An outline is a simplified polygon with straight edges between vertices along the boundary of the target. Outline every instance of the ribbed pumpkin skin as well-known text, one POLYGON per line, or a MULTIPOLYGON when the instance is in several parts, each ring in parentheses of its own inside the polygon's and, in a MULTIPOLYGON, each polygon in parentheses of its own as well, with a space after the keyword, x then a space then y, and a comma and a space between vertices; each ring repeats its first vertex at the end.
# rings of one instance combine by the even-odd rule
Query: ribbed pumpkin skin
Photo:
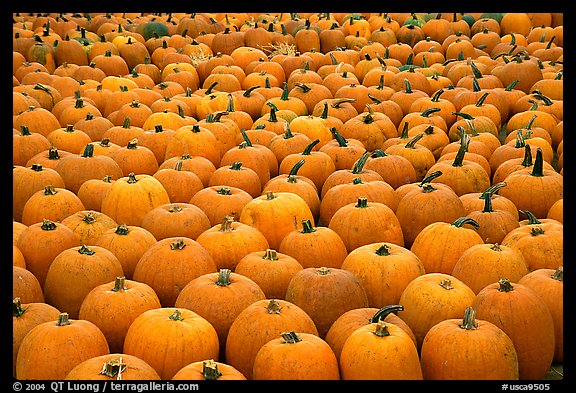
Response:
POLYGON ((258 380, 340 380, 339 366, 333 351, 326 342, 317 336, 309 333, 296 333, 301 341, 289 343, 282 337, 274 338, 262 346, 255 357, 253 371, 253 379, 258 380))
POLYGON ((66 317, 69 324, 58 325, 55 321, 45 322, 32 329, 24 338, 21 343, 16 364, 16 378, 22 380, 62 380, 73 367, 92 357, 108 354, 109 348, 105 336, 93 323, 83 320, 71 320, 66 317))
POLYGON ((120 178, 116 181, 102 202, 101 212, 107 215, 119 223, 123 223, 127 225, 141 225, 143 217, 151 210, 156 207, 161 205, 171 203, 168 194, 159 181, 152 176, 143 174, 137 175, 131 175, 120 178))
POLYGON ((88 293, 97 286, 114 280, 115 278, 123 275, 122 266, 113 253, 106 249, 96 246, 81 246, 67 249, 62 252, 55 258, 48 271, 44 287, 46 302, 68 313, 72 318, 77 319, 82 302, 88 293))
MULTIPOLYGON (((344 344, 347 338, 356 330, 361 327, 371 323, 371 320, 380 310, 376 308, 368 307, 350 310, 342 314, 331 326, 324 340, 330 345, 338 360, 344 344)), ((394 314, 400 306, 396 305, 386 306, 392 309, 387 315, 381 315, 378 317, 387 323, 391 323, 396 325, 403 329, 410 337, 416 346, 416 338, 410 328, 401 318, 394 314)))
POLYGON ((46 303, 41 302, 33 303, 28 303, 22 304, 19 297, 13 300, 13 326, 13 375, 16 376, 16 361, 19 348, 23 339, 30 330, 41 323, 57 320, 60 313, 60 311, 54 307, 46 303))
POLYGON ((518 355, 519 371, 519 379, 523 380, 536 379, 543 379, 551 366, 553 360, 555 349, 554 324, 552 316, 545 302, 531 289, 521 284, 511 283, 506 279, 502 279, 497 282, 487 286, 476 296, 472 306, 476 311, 477 318, 491 322, 504 331, 512 340, 518 355), (529 325, 525 321, 530 321, 529 325))
POLYGON ((71 247, 80 246, 80 242, 71 229, 61 223, 55 222, 48 220, 43 221, 29 226, 24 229, 18 239, 16 244, 25 257, 26 263, 26 268, 36 276, 41 286, 43 287, 50 264, 59 253, 71 247), (37 247, 38 244, 42 244, 42 247, 37 247))
POLYGON ((205 360, 192 363, 184 367, 177 372, 171 380, 211 380, 215 377, 216 380, 246 380, 246 377, 240 372, 233 367, 225 363, 212 361, 213 360, 205 360), (214 370, 216 375, 210 373, 210 372, 205 369, 210 367, 214 370))
POLYGON ((135 356, 126 354, 119 352, 114 352, 109 354, 95 357, 88 359, 74 367, 66 376, 64 380, 98 380, 102 381, 113 380, 117 380, 119 374, 113 375, 106 375, 102 372, 104 363, 113 365, 121 362, 125 367, 120 374, 122 380, 160 380, 158 373, 147 363, 143 360, 135 356))
POLYGON ((355 330, 344 343, 340 356, 340 367, 342 380, 384 380, 388 379, 397 380, 422 380, 423 378, 416 346, 408 334, 398 326, 382 321, 378 323, 370 323, 355 330), (380 329, 384 329, 388 335, 380 336, 380 329))
POLYGON ((226 347, 226 363, 234 367, 248 379, 252 379, 254 359, 260 348, 269 341, 277 337, 280 333, 291 330, 299 332, 303 332, 317 335, 318 331, 311 317, 297 305, 282 299, 267 299, 254 302, 239 314, 230 327, 227 338, 226 347))
POLYGON ((428 273, 414 279, 405 289, 400 298, 399 303, 405 309, 398 312, 398 316, 405 321, 415 334, 419 350, 427 332, 436 324, 444 319, 457 318, 462 315, 467 307, 471 306, 475 296, 474 292, 461 281, 450 275, 439 273, 428 273))
POLYGON ((490 322, 482 320, 475 320, 476 327, 469 329, 463 327, 463 319, 450 319, 440 322, 431 328, 424 338, 421 350, 421 360, 423 373, 425 380, 518 380, 518 358, 512 341, 505 332, 490 322))
POLYGON ((190 281, 202 275, 215 272, 217 268, 212 257, 199 243, 192 239, 184 237, 170 237, 158 241, 150 247, 141 257, 134 270, 133 280, 145 283, 152 287, 158 296, 163 307, 173 307, 180 292, 190 281))
POLYGON ((363 307, 368 307, 368 299, 360 281, 350 272, 342 269, 321 267, 322 268, 305 268, 294 275, 287 288, 285 300, 297 305, 310 315, 317 326, 320 338, 324 338, 330 327, 341 314, 351 309, 363 307))
POLYGON ((190 281, 181 291, 175 301, 175 307, 184 308, 195 312, 208 320, 217 331, 221 347, 225 347, 226 339, 230 326, 242 310, 254 302, 265 298, 265 294, 255 282, 248 278, 237 273, 233 273, 228 269, 221 269, 217 272, 204 274, 190 281))
POLYGON ((270 248, 278 250, 281 242, 285 235, 293 230, 301 228, 301 222, 306 219, 314 223, 313 215, 310 209, 303 199, 295 194, 283 192, 274 193, 270 191, 265 195, 255 198, 246 204, 240 215, 239 222, 252 226, 259 230, 266 238, 269 244, 270 248))
POLYGON ((425 269, 420 259, 411 251, 395 244, 379 242, 362 246, 350 252, 343 262, 341 268, 351 272, 359 278, 368 296, 370 307, 383 307, 390 304, 397 304, 404 289, 413 279, 425 273, 425 269))
POLYGON ((555 349, 554 362, 563 362, 563 319, 564 315, 563 310, 563 266, 555 270, 553 269, 538 269, 522 277, 517 283, 532 289, 539 294, 548 306, 554 321, 556 349, 555 349))
POLYGON ((217 332, 211 324, 194 312, 186 309, 168 307, 148 310, 135 319, 127 332, 124 344, 123 353, 133 355, 142 359, 152 366, 163 380, 170 379, 184 366, 193 362, 206 359, 218 359, 219 346, 217 332))
POLYGON ((118 277, 114 281, 97 286, 86 295, 79 310, 79 319, 87 320, 97 325, 106 337, 112 353, 121 353, 126 333, 132 322, 144 311, 161 307, 160 301, 152 288, 146 284, 130 280, 126 280, 125 277, 118 277))

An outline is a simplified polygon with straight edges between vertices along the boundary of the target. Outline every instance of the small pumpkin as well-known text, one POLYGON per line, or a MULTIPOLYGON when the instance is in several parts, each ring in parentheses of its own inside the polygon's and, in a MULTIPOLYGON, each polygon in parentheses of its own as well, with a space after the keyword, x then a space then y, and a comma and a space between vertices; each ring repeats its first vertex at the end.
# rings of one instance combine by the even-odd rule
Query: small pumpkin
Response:
POLYGON ((263 345, 255 356, 252 376, 254 380, 336 380, 340 379, 339 366, 333 351, 325 341, 316 335, 308 333, 290 331, 282 332, 278 338, 274 338, 263 345))
POLYGON ((106 337, 111 353, 122 353, 125 335, 132 321, 144 311, 161 307, 159 298, 151 287, 144 283, 128 280, 123 276, 119 276, 113 281, 99 285, 91 290, 83 300, 79 310, 79 319, 90 321, 100 328, 106 337))
POLYGON ((518 379, 519 375, 518 357, 513 342, 503 330, 490 322, 483 320, 477 320, 474 308, 468 307, 465 312, 463 319, 448 319, 440 322, 431 328, 426 335, 421 348, 422 372, 426 380, 452 380, 456 379, 493 380, 513 380, 518 379), (496 349, 488 351, 491 360, 487 360, 483 351, 481 356, 478 351, 484 344, 496 349))
POLYGON ((360 327, 350 334, 343 345, 339 361, 343 380, 386 379, 419 380, 423 379, 418 353, 410 336, 401 328, 391 323, 387 323, 382 318, 377 322, 368 324, 360 327))
POLYGON ((16 378, 23 380, 29 379, 44 380, 53 379, 62 380, 77 365, 93 357, 109 354, 109 348, 104 334, 91 322, 83 320, 69 318, 67 313, 63 312, 58 315, 56 322, 52 321, 42 323, 33 328, 24 338, 21 343, 16 363, 16 378))
POLYGON ((485 287, 503 277, 507 277, 514 282, 518 282, 522 277, 528 274, 528 265, 523 255, 519 251, 507 246, 496 243, 481 243, 470 247, 465 251, 456 262, 452 271, 451 275, 459 279, 467 285, 477 294, 485 287))
POLYGON ((171 307, 164 307, 149 310, 142 313, 134 320, 127 331, 124 343, 123 353, 139 357, 153 367, 161 379, 170 379, 183 367, 194 362, 207 359, 218 359, 218 336, 215 329, 207 320, 190 310, 171 307))
POLYGON ((226 345, 226 363, 232 366, 242 373, 248 379, 253 379, 253 370, 254 360, 260 348, 269 341, 275 338, 281 333, 287 331, 294 331, 318 335, 316 326, 310 316, 300 307, 283 299, 262 299, 254 302, 243 309, 229 327, 226 345))
POLYGON ((310 315, 318 329, 319 336, 324 338, 332 324, 341 314, 351 309, 368 306, 368 299, 365 291, 359 279, 352 273, 343 269, 322 267, 316 268, 310 267, 297 272, 292 278, 287 288, 285 300, 297 305, 310 315), (309 296, 310 291, 317 294, 314 298, 309 296))
POLYGON ((405 309, 398 312, 398 316, 404 320, 415 334, 417 341, 417 347, 420 352, 425 336, 432 327, 441 321, 452 318, 458 318, 467 308, 471 306, 475 298, 475 293, 463 282, 448 274, 440 273, 427 273, 416 278, 407 285, 400 298, 399 303, 405 309))
POLYGON ((229 329, 234 320, 242 310, 254 302, 267 298, 264 293, 254 281, 238 273, 234 273, 229 269, 222 268, 215 272, 206 273, 191 280, 180 292, 175 301, 175 307, 188 309, 197 313, 208 321, 217 330, 221 351, 225 349, 229 329))
POLYGON ((491 322, 505 332, 511 339, 517 352, 519 373, 519 380, 544 378, 552 363, 555 350, 554 324, 552 315, 544 301, 538 294, 531 289, 523 285, 511 282, 506 278, 502 278, 495 282, 488 285, 476 295, 471 306, 476 310, 477 318, 491 322), (536 328, 539 338, 536 345, 529 332, 536 328), (526 324, 525 320, 530 320, 531 324, 526 324))

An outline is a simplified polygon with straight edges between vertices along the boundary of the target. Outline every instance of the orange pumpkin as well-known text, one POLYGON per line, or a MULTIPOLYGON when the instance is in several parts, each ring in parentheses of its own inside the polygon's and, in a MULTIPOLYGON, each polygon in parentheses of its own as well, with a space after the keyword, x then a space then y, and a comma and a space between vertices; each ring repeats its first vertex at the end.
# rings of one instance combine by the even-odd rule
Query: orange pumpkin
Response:
POLYGON ((139 357, 153 367, 162 380, 170 379, 183 367, 194 362, 207 359, 218 359, 218 351, 219 347, 217 331, 207 320, 191 310, 169 307, 150 309, 142 313, 134 320, 127 331, 124 343, 123 353, 139 357))
POLYGON ((77 319, 69 319, 68 314, 64 312, 58 315, 57 321, 44 322, 31 329, 21 342, 16 363, 16 378, 23 380, 29 379, 44 380, 53 379, 62 380, 77 365, 90 358, 108 354, 109 350, 105 336, 94 324, 88 321, 77 319), (60 356, 65 354, 65 358, 60 356))

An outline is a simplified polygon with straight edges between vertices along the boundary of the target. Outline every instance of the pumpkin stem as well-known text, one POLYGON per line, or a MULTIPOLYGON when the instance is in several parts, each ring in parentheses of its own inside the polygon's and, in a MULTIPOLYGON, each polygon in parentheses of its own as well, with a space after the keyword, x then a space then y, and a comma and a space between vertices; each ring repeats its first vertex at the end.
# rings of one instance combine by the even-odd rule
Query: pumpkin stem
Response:
POLYGON ((262 259, 269 260, 277 260, 280 258, 278 258, 276 250, 272 249, 266 249, 266 250, 262 258, 262 259))
POLYGON ((435 171, 426 176, 419 184, 420 187, 422 187, 427 184, 429 184, 436 178, 442 175, 443 173, 440 171, 435 171))
POLYGON ((510 279, 505 278, 501 278, 498 282, 499 286, 498 291, 501 292, 509 292, 513 290, 514 289, 512 285, 509 280, 510 279))
POLYGON ((306 220, 302 220, 302 225, 303 229, 302 229, 301 233, 306 234, 316 232, 316 230, 309 219, 304 219, 306 220))
POLYGON ((421 112, 420 116, 427 118, 428 118, 434 113, 441 111, 441 108, 437 107, 433 107, 427 109, 422 112, 421 112))
POLYGON ((320 275, 326 275, 330 274, 331 270, 330 268, 326 267, 321 267, 317 269, 317 273, 320 275))
POLYGON ((295 163, 295 164, 290 171, 287 177, 287 181, 291 183, 293 183, 297 182, 297 173, 302 166, 304 165, 305 161, 306 160, 302 159, 295 163))
POLYGON ((69 316, 69 314, 65 312, 61 312, 63 313, 60 313, 56 322, 56 326, 65 326, 70 325, 69 316))
POLYGON ((525 147, 525 151, 524 158, 521 164, 523 166, 527 168, 533 166, 533 162, 532 158, 531 147, 529 144, 526 144, 525 147))
POLYGON ((119 235, 126 235, 129 233, 129 229, 127 225, 125 224, 120 224, 116 229, 115 233, 119 235))
POLYGON ((498 243, 496 243, 490 247, 490 249, 497 252, 501 252, 502 250, 502 249, 498 243))
POLYGON ((307 146, 306 147, 302 153, 302 155, 310 155, 312 151, 312 150, 320 141, 320 139, 316 139, 313 141, 307 146))
POLYGON ((412 138, 409 142, 406 143, 404 147, 407 148, 413 149, 415 145, 424 135, 424 133, 420 133, 412 138))
POLYGON ((449 278, 446 278, 442 280, 439 285, 443 288, 447 290, 449 290, 453 289, 453 287, 449 278))
POLYGON ((126 285, 126 280, 125 276, 118 276, 120 277, 116 277, 115 281, 114 286, 112 289, 113 292, 118 292, 122 290, 123 291, 128 290, 127 286, 126 285))
POLYGON ((539 225, 542 223, 538 219, 531 211, 525 210, 519 210, 519 212, 527 216, 528 218, 527 226, 528 225, 539 225))
POLYGON ((365 197, 359 197, 357 203, 356 208, 366 208, 368 207, 367 198, 365 197))
POLYGON ((383 320, 384 319, 380 319, 376 324, 375 329, 372 333, 379 337, 391 336, 388 330, 387 325, 383 320))
POLYGON ((537 148, 536 156, 531 174, 533 176, 538 177, 542 177, 544 176, 543 171, 543 163, 542 152, 541 148, 537 148))
POLYGON ((78 250, 78 253, 85 255, 94 255, 95 253, 94 251, 87 246, 86 245, 82 245, 78 250))
POLYGON ((215 191, 219 194, 222 195, 231 195, 231 191, 230 188, 226 187, 222 187, 215 191))
POLYGON ((203 365, 202 374, 204 380, 216 380, 223 375, 222 374, 218 369, 218 365, 214 360, 210 359, 210 360, 203 361, 203 365))
POLYGON ((235 170, 237 171, 241 170, 243 164, 241 163, 243 162, 236 161, 235 163, 234 161, 230 167, 231 170, 235 170))
POLYGON ((461 328, 467 330, 473 330, 477 329, 478 326, 475 319, 476 312, 474 308, 472 307, 468 307, 465 311, 463 321, 459 326, 461 328))
POLYGON ((382 256, 389 256, 390 254, 390 246, 386 244, 382 244, 375 252, 377 255, 382 256))
POLYGON ((232 224, 234 221, 234 217, 229 215, 226 215, 224 218, 219 230, 221 232, 231 232, 233 229, 232 224))
POLYGON ((132 172, 128 174, 128 178, 127 183, 132 184, 133 184, 139 181, 138 180, 133 172, 132 172))
POLYGON ((221 286, 227 286, 231 284, 230 277, 232 271, 229 269, 220 269, 218 273, 218 277, 216 281, 215 280, 216 285, 221 286))
POLYGON ((118 359, 111 359, 103 364, 103 367, 99 374, 104 375, 111 378, 116 378, 116 380, 122 380, 122 372, 124 372, 128 364, 122 362, 122 356, 118 359))
POLYGON ((560 281, 563 281, 563 266, 559 266, 556 270, 551 276, 552 279, 560 281))
POLYGON ((179 309, 175 309, 173 313, 169 316, 169 319, 175 321, 182 321, 183 319, 181 315, 181 311, 179 309))
POLYGON ((330 130, 333 136, 337 142, 340 148, 341 147, 347 147, 348 145, 348 143, 346 139, 339 133, 335 127, 332 127, 330 130))
POLYGON ((470 136, 462 129, 461 131, 460 146, 458 150, 454 160, 452 164, 453 167, 459 167, 463 166, 463 162, 465 155, 468 150, 468 146, 470 141, 470 136))
POLYGON ((56 224, 52 221, 48 219, 43 219, 41 227, 42 230, 54 230, 57 228, 56 224))
POLYGON ((504 187, 507 186, 507 182, 499 182, 489 187, 480 195, 479 199, 482 199, 491 198, 493 194, 494 194, 504 187))
POLYGON ((270 190, 266 192, 266 200, 271 200, 276 198, 276 196, 272 193, 274 192, 270 190))
MULTIPOLYGON (((458 228, 459 228, 466 224, 472 225, 472 226, 477 229, 481 226, 475 220, 467 217, 460 217, 452 223, 452 225, 458 228)), ((492 198, 486 198, 488 200, 492 198)))
POLYGON ((85 147, 84 151, 83 152, 82 157, 85 158, 93 157, 94 147, 92 143, 88 143, 85 147))
POLYGON ((185 241, 181 238, 177 239, 173 242, 170 244, 171 250, 181 250, 185 248, 186 246, 186 245, 185 241))
POLYGON ((362 155, 356 162, 353 167, 352 172, 354 174, 361 174, 365 165, 367 161, 370 156, 370 152, 369 151, 365 151, 362 155))
POLYGON ((22 307, 21 301, 20 297, 17 297, 13 299, 13 317, 19 317, 23 315, 26 311, 26 309, 22 307))
POLYGON ((389 305, 383 307, 375 313, 373 317, 369 319, 369 323, 376 323, 380 321, 380 320, 384 320, 389 314, 404 310, 404 306, 400 305, 389 305))
POLYGON ((269 304, 265 307, 269 314, 280 314, 280 309, 281 311, 282 307, 277 300, 273 299, 268 303, 269 304))
POLYGON ((298 336, 296 332, 292 331, 288 332, 283 332, 280 334, 285 343, 290 344, 294 344, 303 340, 298 336))

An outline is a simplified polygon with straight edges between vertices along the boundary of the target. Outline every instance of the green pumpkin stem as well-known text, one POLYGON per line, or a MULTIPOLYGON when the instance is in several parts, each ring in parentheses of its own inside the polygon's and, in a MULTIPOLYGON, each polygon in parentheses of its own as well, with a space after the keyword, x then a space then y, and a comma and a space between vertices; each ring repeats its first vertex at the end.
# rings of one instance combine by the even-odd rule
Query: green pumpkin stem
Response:
POLYGON ((465 311, 463 321, 459 326, 461 328, 467 330, 474 330, 478 328, 475 317, 476 316, 476 312, 474 308, 472 307, 468 307, 465 311))
POLYGON ((214 360, 210 359, 211 360, 207 360, 203 361, 203 365, 202 374, 204 380, 218 380, 222 375, 222 374, 218 369, 218 365, 214 360))
POLYGON ((262 259, 269 260, 279 260, 276 250, 270 249, 266 249, 266 250, 262 258, 262 259))
POLYGON ((365 151, 362 155, 356 162, 353 167, 352 172, 354 174, 361 174, 365 165, 367 161, 370 156, 370 152, 369 151, 365 151))
POLYGON ((304 165, 305 161, 306 160, 302 159, 295 163, 295 164, 291 169, 287 177, 287 181, 291 183, 293 183, 297 182, 297 173, 302 166, 304 165))
MULTIPOLYGON (((481 226, 475 220, 467 217, 460 217, 452 223, 452 225, 459 228, 466 224, 472 225, 472 226, 477 229, 481 226)), ((486 198, 486 200, 490 200, 492 198, 486 198)))
POLYGON ((414 149, 416 144, 424 135, 424 133, 421 133, 415 136, 406 143, 404 147, 407 148, 414 149))
POLYGON ((218 277, 216 281, 215 280, 216 285, 221 286, 227 286, 231 284, 230 277, 230 276, 232 272, 230 269, 220 269, 218 273, 218 277))
POLYGON ((537 148, 536 156, 531 174, 533 176, 538 177, 542 177, 544 176, 543 169, 543 165, 542 150, 539 148, 537 148))
POLYGON ((551 276, 552 279, 559 281, 563 281, 563 266, 559 266, 551 276))
POLYGON ((13 299, 13 317, 19 317, 23 315, 26 311, 26 308, 23 308, 22 306, 20 297, 17 297, 13 299))
POLYGON ((313 226, 310 220, 306 219, 307 220, 302 220, 302 225, 303 229, 302 229, 301 233, 306 234, 316 232, 316 230, 313 226))
POLYGON ((359 197, 357 203, 356 208, 367 208, 368 206, 368 202, 366 197, 359 197))
POLYGON ((348 145, 348 143, 346 139, 339 133, 335 127, 332 127, 330 130, 333 136, 337 142, 340 148, 341 147, 347 147, 348 145))
POLYGON ((302 153, 300 154, 305 155, 310 155, 313 149, 320 141, 320 139, 316 139, 313 141, 308 145, 306 147, 302 153))
POLYGON ((288 332, 283 332, 280 334, 285 343, 290 344, 294 344, 303 340, 298 336, 296 332, 292 331, 288 332))
POLYGON ((128 288, 126 285, 126 280, 125 276, 120 276, 115 278, 114 286, 111 290, 114 292, 116 292, 128 290, 128 288))
POLYGON ((390 336, 390 332, 388 330, 387 324, 382 320, 384 319, 380 319, 376 324, 374 331, 372 333, 379 337, 381 337, 390 336))
POLYGON ((383 307, 376 312, 373 316, 373 317, 369 319, 369 323, 376 323, 380 321, 380 320, 384 320, 389 314, 404 310, 404 306, 400 305, 389 305, 383 307))
POLYGON ((499 286, 498 291, 501 292, 509 292, 513 290, 514 290, 514 288, 510 282, 509 279, 505 278, 501 278, 498 282, 499 286))

